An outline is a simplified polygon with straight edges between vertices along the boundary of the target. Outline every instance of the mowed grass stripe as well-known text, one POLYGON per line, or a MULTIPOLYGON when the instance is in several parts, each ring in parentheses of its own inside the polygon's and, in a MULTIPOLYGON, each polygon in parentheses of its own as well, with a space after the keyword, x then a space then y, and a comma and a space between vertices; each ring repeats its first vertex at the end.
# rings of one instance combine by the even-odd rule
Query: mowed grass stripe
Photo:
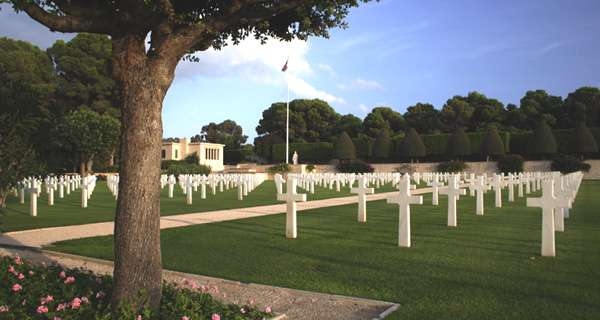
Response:
MULTIPOLYGON (((505 192, 503 208, 493 208, 493 191, 486 195, 485 216, 475 216, 475 198, 462 196, 458 209, 459 217, 458 228, 446 227, 446 197, 440 197, 440 206, 432 206, 430 196, 426 196, 422 206, 412 206, 412 249, 397 248, 398 208, 381 201, 368 203, 368 223, 356 223, 356 206, 350 205, 306 211, 299 214, 299 239, 285 240, 285 215, 278 215, 166 230, 162 232, 164 268, 242 281, 391 301, 403 305, 390 319, 596 319, 600 313, 600 283, 599 278, 600 252, 599 181, 586 181, 582 186, 570 218, 566 224, 566 233, 556 233, 557 258, 540 258, 541 210, 525 207, 524 198, 508 204, 505 192)), ((112 237, 101 237, 59 243, 51 249, 112 260, 112 237)))

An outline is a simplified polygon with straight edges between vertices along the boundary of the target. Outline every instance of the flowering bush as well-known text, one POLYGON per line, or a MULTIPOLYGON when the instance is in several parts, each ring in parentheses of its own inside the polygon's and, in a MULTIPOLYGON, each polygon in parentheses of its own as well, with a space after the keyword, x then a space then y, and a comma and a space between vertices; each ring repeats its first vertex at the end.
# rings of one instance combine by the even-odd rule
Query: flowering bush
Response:
MULTIPOLYGON (((103 320, 112 319, 110 307, 112 280, 111 276, 100 276, 82 269, 65 269, 57 265, 36 265, 24 262, 19 256, 0 258, 0 319, 15 320, 37 319, 54 320, 88 319, 103 320)), ((147 309, 139 310, 123 307, 119 311, 118 319, 137 320, 158 319, 195 320, 203 319, 220 320, 232 319, 239 320, 248 319, 257 320, 273 316, 269 307, 263 312, 249 305, 241 306, 224 304, 214 300, 211 294, 218 294, 218 288, 199 285, 193 281, 186 280, 179 284, 163 284, 163 295, 159 315, 147 309)))

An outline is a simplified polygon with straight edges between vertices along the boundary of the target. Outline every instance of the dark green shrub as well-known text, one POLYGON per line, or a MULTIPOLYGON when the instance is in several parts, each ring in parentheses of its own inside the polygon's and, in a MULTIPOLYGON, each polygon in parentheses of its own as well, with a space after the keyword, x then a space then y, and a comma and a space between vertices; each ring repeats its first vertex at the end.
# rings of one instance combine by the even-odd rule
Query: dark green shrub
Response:
POLYGON ((449 161, 447 162, 442 162, 438 164, 437 169, 438 172, 448 172, 459 173, 465 171, 468 167, 465 162, 461 161, 449 161))
POLYGON ((211 168, 207 166, 198 164, 190 164, 183 162, 178 163, 180 164, 174 164, 167 168, 164 172, 166 174, 171 175, 171 174, 176 176, 182 174, 198 174, 207 175, 211 173, 211 168))
POLYGON ((309 164, 307 165, 306 166, 306 171, 311 172, 315 171, 316 167, 314 164, 309 164))
POLYGON ((381 130, 379 134, 374 143, 373 150, 373 157, 378 160, 381 161, 389 159, 391 153, 392 147, 392 140, 388 131, 386 130, 381 130))
POLYGON ((556 140, 552 131, 545 121, 540 121, 540 123, 538 124, 530 137, 528 148, 530 154, 535 155, 549 155, 557 153, 557 145, 556 140))
POLYGON ((551 171, 559 171, 564 174, 579 171, 588 172, 592 166, 575 157, 567 155, 557 155, 553 160, 551 164, 551 171))
POLYGON ((287 173, 291 171, 291 167, 289 164, 285 163, 280 163, 282 164, 275 165, 268 168, 267 171, 268 173, 273 174, 279 173, 282 174, 287 173))
POLYGON ((401 141, 398 150, 397 158, 412 159, 410 160, 422 158, 426 155, 426 148, 424 143, 420 136, 414 128, 410 128, 407 133, 405 138, 401 141))
POLYGON ((363 134, 359 134, 358 138, 354 139, 353 140, 354 145, 356 150, 357 157, 363 159, 368 159, 372 157, 373 151, 373 146, 374 140, 368 136, 363 134))
POLYGON ((446 155, 451 158, 455 159, 457 158, 459 159, 463 157, 467 156, 471 154, 470 141, 463 128, 457 128, 453 134, 449 137, 448 142, 446 148, 446 155))
POLYGON ((234 165, 244 161, 245 158, 242 150, 224 150, 224 163, 227 164, 234 165))
POLYGON ((583 121, 576 127, 575 131, 573 145, 575 153, 582 155, 598 152, 598 147, 597 142, 591 131, 589 129, 583 121))
POLYGON ((511 173, 518 173, 523 172, 524 168, 524 158, 521 156, 516 154, 507 155, 499 158, 497 162, 497 166, 499 171, 506 174, 511 173))
POLYGON ((374 167, 369 164, 363 161, 357 160, 352 161, 343 163, 339 163, 336 167, 336 170, 341 173, 369 173, 374 172, 374 167))
POLYGON ((176 165, 180 164, 180 161, 176 160, 162 160, 161 163, 161 170, 166 170, 172 165, 176 165))
POLYGON ((342 160, 352 160, 356 158, 356 149, 350 137, 346 132, 342 132, 335 142, 334 147, 334 154, 336 159, 342 160))
POLYGON ((505 148, 502 139, 499 134, 495 127, 490 127, 487 132, 481 144, 479 149, 481 155, 487 158, 488 157, 501 156, 505 154, 505 148))
POLYGON ((189 155, 185 157, 184 162, 188 163, 189 164, 199 164, 200 158, 199 160, 199 156, 197 152, 193 152, 195 153, 189 154, 189 155))

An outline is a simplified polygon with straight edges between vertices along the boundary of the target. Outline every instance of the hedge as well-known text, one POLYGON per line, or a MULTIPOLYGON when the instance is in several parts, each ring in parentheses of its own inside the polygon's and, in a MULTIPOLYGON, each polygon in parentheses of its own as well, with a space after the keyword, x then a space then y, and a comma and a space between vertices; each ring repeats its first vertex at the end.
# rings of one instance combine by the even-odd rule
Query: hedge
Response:
POLYGON ((375 140, 365 135, 359 135, 359 137, 352 140, 356 149, 356 154, 358 158, 363 159, 368 159, 372 157, 372 150, 374 141, 375 140))
POLYGON ((245 156, 244 155, 243 150, 224 150, 224 164, 236 165, 237 164, 244 161, 245 160, 245 156))
MULTIPOLYGON (((333 158, 333 144, 328 142, 317 142, 315 143, 290 143, 289 151, 290 153, 290 159, 295 150, 298 154, 300 163, 305 163, 309 162, 314 163, 327 163, 333 158)), ((285 152, 286 144, 274 144, 272 150, 272 158, 274 162, 285 162, 285 152)))

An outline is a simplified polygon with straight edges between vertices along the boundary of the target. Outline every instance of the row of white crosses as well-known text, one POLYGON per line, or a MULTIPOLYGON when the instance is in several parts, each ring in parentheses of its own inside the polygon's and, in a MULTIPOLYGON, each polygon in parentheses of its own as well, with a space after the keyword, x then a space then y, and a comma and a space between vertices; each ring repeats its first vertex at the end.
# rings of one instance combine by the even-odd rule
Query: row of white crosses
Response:
POLYGON ((545 178, 541 184, 542 196, 538 198, 527 198, 527 207, 540 207, 542 210, 542 229, 541 252, 541 256, 553 257, 556 255, 555 248, 555 231, 564 231, 564 219, 569 217, 569 209, 574 201, 583 177, 582 172, 576 172, 565 176, 556 175, 552 177, 545 178))
POLYGON ((173 199, 175 185, 179 185, 183 194, 186 196, 186 203, 191 205, 193 202, 193 193, 200 189, 200 199, 206 199, 206 195, 207 187, 210 187, 212 195, 216 195, 218 187, 220 193, 233 187, 238 187, 237 199, 241 200, 257 187, 265 181, 266 176, 261 174, 219 174, 199 175, 190 175, 184 174, 176 177, 173 175, 162 175, 160 181, 161 188, 168 187, 168 197, 173 199))
POLYGON ((20 205, 25 203, 25 194, 29 192, 30 200, 30 216, 37 216, 38 213, 37 206, 38 198, 42 192, 45 192, 47 196, 49 206, 54 206, 55 200, 55 191, 59 192, 58 197, 63 200, 65 193, 68 195, 74 190, 80 187, 82 178, 78 175, 69 175, 65 176, 47 176, 46 178, 30 177, 25 178, 17 183, 16 187, 13 190, 15 196, 18 196, 20 205))

